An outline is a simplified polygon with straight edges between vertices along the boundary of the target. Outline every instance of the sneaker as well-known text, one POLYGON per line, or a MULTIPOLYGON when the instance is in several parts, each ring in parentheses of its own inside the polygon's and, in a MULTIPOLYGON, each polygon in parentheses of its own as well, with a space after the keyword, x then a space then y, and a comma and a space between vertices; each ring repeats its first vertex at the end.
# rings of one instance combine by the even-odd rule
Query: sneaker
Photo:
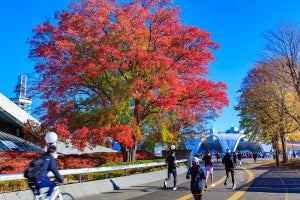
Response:
POLYGON ((232 189, 235 189, 236 187, 235 183, 232 187, 232 189))
POLYGON ((225 180, 224 184, 226 187, 227 183, 227 180, 225 180))
POLYGON ((177 186, 173 187, 174 192, 176 189, 177 191, 177 186))
POLYGON ((211 187, 215 187, 215 184, 211 184, 211 187))
POLYGON ((164 181, 164 188, 167 188, 167 181, 164 181))

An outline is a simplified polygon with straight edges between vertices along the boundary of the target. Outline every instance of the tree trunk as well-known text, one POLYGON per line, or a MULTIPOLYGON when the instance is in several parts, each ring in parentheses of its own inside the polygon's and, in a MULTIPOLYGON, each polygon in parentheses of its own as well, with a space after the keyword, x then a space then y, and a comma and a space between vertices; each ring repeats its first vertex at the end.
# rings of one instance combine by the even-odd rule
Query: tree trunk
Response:
POLYGON ((278 168, 279 164, 279 156, 278 149, 276 149, 275 157, 276 161, 276 165, 278 168))
POLYGON ((278 133, 276 133, 274 138, 273 139, 273 146, 275 150, 275 154, 276 166, 279 166, 279 156, 280 154, 279 149, 279 145, 278 141, 279 143, 278 133))
POLYGON ((282 145, 283 160, 283 163, 287 163, 288 161, 287 151, 286 146, 286 141, 285 134, 280 134, 280 137, 282 145))
POLYGON ((276 166, 279 166, 279 153, 278 148, 276 148, 275 155, 276 162, 276 166))
POLYGON ((123 158, 123 162, 132 162, 136 161, 136 157, 137 143, 139 142, 135 141, 135 145, 133 147, 129 147, 125 145, 121 145, 121 151, 123 158))

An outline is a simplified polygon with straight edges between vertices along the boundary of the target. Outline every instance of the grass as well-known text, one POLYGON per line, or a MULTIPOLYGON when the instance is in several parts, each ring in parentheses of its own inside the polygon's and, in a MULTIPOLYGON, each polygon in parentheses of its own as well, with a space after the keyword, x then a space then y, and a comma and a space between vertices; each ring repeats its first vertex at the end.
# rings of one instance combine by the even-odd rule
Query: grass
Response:
MULTIPOLYGON (((278 167, 282 167, 283 168, 287 170, 296 170, 296 172, 300 173, 300 158, 289 158, 287 163, 283 163, 282 161, 279 162, 279 166, 278 167)), ((258 160, 257 163, 251 162, 246 162, 247 164, 254 165, 259 165, 264 164, 262 165, 272 167, 276 167, 276 161, 274 160, 258 160)))
POLYGON ((291 160, 291 157, 288 161, 288 163, 281 163, 281 165, 280 166, 288 170, 292 170, 298 172, 296 173, 300 173, 300 158, 292 158, 291 160))

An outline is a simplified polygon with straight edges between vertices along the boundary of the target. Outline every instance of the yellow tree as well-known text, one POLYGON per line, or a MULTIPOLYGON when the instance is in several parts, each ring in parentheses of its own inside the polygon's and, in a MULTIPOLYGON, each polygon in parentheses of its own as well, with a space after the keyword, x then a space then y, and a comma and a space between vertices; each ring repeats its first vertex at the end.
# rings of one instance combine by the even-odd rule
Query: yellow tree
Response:
MULTIPOLYGON (((272 68, 277 68, 278 71, 282 70, 282 74, 284 74, 284 79, 285 85, 288 89, 292 91, 295 96, 295 100, 300 102, 300 48, 300 31, 298 23, 295 21, 291 22, 282 22, 278 24, 274 27, 267 31, 265 34, 266 41, 265 46, 264 56, 269 64, 273 66, 272 68)), ((300 128, 300 112, 288 113, 298 124, 300 128)))
MULTIPOLYGON (((279 149, 283 149, 283 162, 287 162, 288 158, 286 154, 286 135, 298 129, 297 123, 291 115, 292 115, 300 110, 293 107, 299 102, 295 98, 295 93, 286 83, 286 72, 280 68, 273 67, 273 63, 259 63, 252 69, 251 69, 246 77, 240 90, 241 94, 239 103, 235 110, 240 110, 241 122, 241 127, 245 128, 245 132, 250 138, 266 142, 271 142, 276 150, 276 154, 277 166, 278 164, 278 153, 279 149), (282 148, 279 148, 279 144, 281 144, 282 148)), ((271 62, 276 62, 275 60, 271 62)))

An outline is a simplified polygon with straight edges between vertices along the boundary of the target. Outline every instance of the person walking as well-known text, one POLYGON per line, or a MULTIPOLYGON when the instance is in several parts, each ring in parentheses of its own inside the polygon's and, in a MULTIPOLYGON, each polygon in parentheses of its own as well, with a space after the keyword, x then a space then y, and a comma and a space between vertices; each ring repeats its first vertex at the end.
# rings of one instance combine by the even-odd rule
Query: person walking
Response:
POLYGON ((204 161, 205 171, 206 173, 205 188, 207 188, 208 177, 210 176, 211 186, 213 187, 215 186, 214 182, 213 169, 213 165, 214 161, 210 155, 210 151, 208 150, 207 149, 206 154, 202 159, 204 161))
POLYGON ((217 160, 217 164, 218 163, 220 158, 220 154, 218 153, 216 153, 215 156, 217 160))
POLYGON ((258 155, 256 151, 255 153, 254 151, 253 156, 254 163, 256 163, 257 157, 258 155))
POLYGON ((230 172, 232 180, 232 189, 235 189, 236 187, 234 173, 234 165, 233 156, 230 154, 230 150, 228 149, 226 149, 226 153, 222 160, 222 161, 225 166, 226 178, 224 184, 226 187, 228 180, 229 176, 229 172, 230 172))
POLYGON ((237 164, 237 156, 236 152, 233 152, 233 153, 232 157, 233 155, 234 166, 238 165, 237 164))
POLYGON ((202 200, 203 192, 203 180, 207 179, 206 178, 206 174, 203 169, 199 166, 200 159, 196 157, 193 157, 192 160, 192 167, 189 168, 187 172, 186 177, 187 179, 191 179, 190 185, 191 193, 192 193, 195 200, 202 200))
POLYGON ((239 152, 238 152, 237 156, 240 167, 241 167, 242 154, 239 152))
MULTIPOLYGON (((58 167, 55 159, 58 157, 56 146, 53 145, 49 147, 47 151, 43 156, 42 158, 44 161, 41 165, 39 169, 39 173, 36 179, 36 187, 39 188, 49 187, 49 190, 47 191, 47 195, 45 199, 46 200, 50 200, 51 196, 56 185, 52 178, 49 178, 48 176, 48 172, 51 171, 54 175, 56 179, 57 179, 59 183, 63 183, 64 179, 61 176, 58 170, 58 167)), ((38 190, 38 195, 40 195, 40 194, 38 190)))
POLYGON ((166 158, 165 162, 168 164, 168 168, 167 177, 164 181, 164 188, 167 188, 167 182, 170 180, 171 176, 172 175, 173 175, 174 181, 173 190, 177 190, 177 172, 176 167, 179 167, 179 165, 176 160, 175 154, 175 150, 173 148, 170 152, 170 155, 166 158))

